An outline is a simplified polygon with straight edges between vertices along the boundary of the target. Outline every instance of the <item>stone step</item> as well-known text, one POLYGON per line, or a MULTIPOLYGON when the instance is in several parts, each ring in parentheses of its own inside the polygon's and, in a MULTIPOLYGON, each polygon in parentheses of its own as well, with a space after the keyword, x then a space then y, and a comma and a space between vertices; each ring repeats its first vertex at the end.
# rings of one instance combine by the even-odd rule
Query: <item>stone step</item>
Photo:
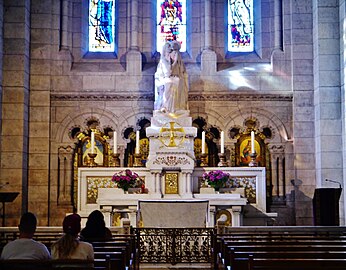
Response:
POLYGON ((213 269, 211 264, 209 263, 203 263, 183 264, 170 265, 172 264, 163 264, 159 263, 155 264, 151 264, 147 263, 149 264, 140 264, 140 269, 143 270, 189 270, 194 269, 211 270, 213 269))

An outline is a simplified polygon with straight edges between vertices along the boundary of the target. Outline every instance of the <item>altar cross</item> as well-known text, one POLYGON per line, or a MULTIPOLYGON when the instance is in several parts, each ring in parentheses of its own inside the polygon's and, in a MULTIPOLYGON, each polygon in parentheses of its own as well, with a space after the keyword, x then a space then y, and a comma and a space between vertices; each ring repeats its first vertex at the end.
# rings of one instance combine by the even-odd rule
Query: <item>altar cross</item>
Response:
POLYGON ((175 122, 169 122, 169 128, 165 127, 162 127, 160 131, 160 133, 167 132, 171 133, 170 134, 169 138, 169 145, 168 143, 167 147, 175 147, 177 146, 175 142, 175 138, 176 136, 175 132, 179 132, 184 133, 184 129, 181 127, 178 128, 174 128, 175 122))

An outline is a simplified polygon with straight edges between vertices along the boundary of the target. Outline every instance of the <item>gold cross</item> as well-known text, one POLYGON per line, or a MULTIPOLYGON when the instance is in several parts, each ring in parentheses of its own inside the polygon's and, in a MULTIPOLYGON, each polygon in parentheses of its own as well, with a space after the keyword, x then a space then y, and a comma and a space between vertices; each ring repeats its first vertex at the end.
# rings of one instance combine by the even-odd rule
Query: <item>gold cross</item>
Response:
POLYGON ((175 142, 175 132, 180 132, 184 133, 184 129, 182 127, 178 128, 174 128, 175 122, 169 122, 170 127, 169 128, 165 127, 161 127, 160 133, 166 132, 170 132, 170 136, 169 145, 168 143, 167 147, 173 147, 177 146, 175 142))

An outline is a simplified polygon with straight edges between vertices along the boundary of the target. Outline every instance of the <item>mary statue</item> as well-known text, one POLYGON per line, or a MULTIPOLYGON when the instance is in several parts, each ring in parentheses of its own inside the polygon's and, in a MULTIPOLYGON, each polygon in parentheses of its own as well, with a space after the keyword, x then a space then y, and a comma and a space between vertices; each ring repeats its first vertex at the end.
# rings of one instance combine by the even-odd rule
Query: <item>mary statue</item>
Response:
POLYGON ((180 51, 180 43, 176 41, 168 42, 163 46, 161 57, 155 75, 155 100, 154 109, 162 112, 163 113, 179 114, 179 111, 183 111, 188 109, 187 103, 188 99, 188 79, 184 63, 182 61, 180 51))

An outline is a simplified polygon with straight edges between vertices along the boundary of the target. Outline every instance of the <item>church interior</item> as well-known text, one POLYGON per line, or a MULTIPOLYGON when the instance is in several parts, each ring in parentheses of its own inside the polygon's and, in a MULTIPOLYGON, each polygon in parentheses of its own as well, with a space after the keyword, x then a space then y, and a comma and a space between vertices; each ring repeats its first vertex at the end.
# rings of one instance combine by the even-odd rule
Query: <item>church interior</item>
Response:
POLYGON ((255 0, 91 0, 87 1, 75 0, 0 0, 0 190, 2 227, 16 227, 22 213, 29 211, 36 214, 39 226, 60 226, 67 213, 77 213, 84 219, 95 209, 103 210, 109 227, 122 226, 128 219, 132 227, 214 227, 220 219, 227 227, 258 226, 345 226, 346 208, 343 187, 346 182, 346 156, 345 33, 346 6, 344 0, 313 1, 255 0), (116 177, 126 172, 136 175, 136 184, 121 187, 116 177), (219 188, 206 175, 219 171, 227 175, 227 181, 219 188), (166 45, 170 48, 168 53, 161 49, 166 45))
MULTIPOLYGON (((21 214, 30 211, 36 215, 39 227, 38 236, 47 241, 47 235, 59 229, 66 215, 77 212, 84 225, 89 214, 96 210, 102 211, 107 226, 115 233, 120 229, 136 229, 149 245, 160 246, 162 239, 155 244, 144 238, 154 231, 158 234, 164 229, 175 228, 173 235, 180 235, 181 227, 198 236, 199 241, 189 239, 186 254, 177 260, 174 250, 173 263, 192 260, 217 264, 218 259, 203 256, 214 228, 226 234, 238 233, 239 241, 248 241, 245 231, 250 225, 252 233, 259 235, 280 233, 298 238, 293 232, 299 231, 307 242, 317 234, 340 235, 345 233, 345 208, 346 158, 345 32, 346 4, 344 0, 305 1, 261 0, 42 0, 0 0, 0 189, 1 235, 16 231, 21 214), (194 258, 192 248, 198 243, 200 253, 194 258)), ((141 262, 152 261, 150 250, 142 252, 141 262)), ((323 267, 311 259, 310 264, 317 270, 323 267)), ((218 239, 225 246, 230 239, 218 239)), ((291 261, 287 269, 297 269, 291 261)), ((135 264, 125 269, 140 269, 135 264)))

